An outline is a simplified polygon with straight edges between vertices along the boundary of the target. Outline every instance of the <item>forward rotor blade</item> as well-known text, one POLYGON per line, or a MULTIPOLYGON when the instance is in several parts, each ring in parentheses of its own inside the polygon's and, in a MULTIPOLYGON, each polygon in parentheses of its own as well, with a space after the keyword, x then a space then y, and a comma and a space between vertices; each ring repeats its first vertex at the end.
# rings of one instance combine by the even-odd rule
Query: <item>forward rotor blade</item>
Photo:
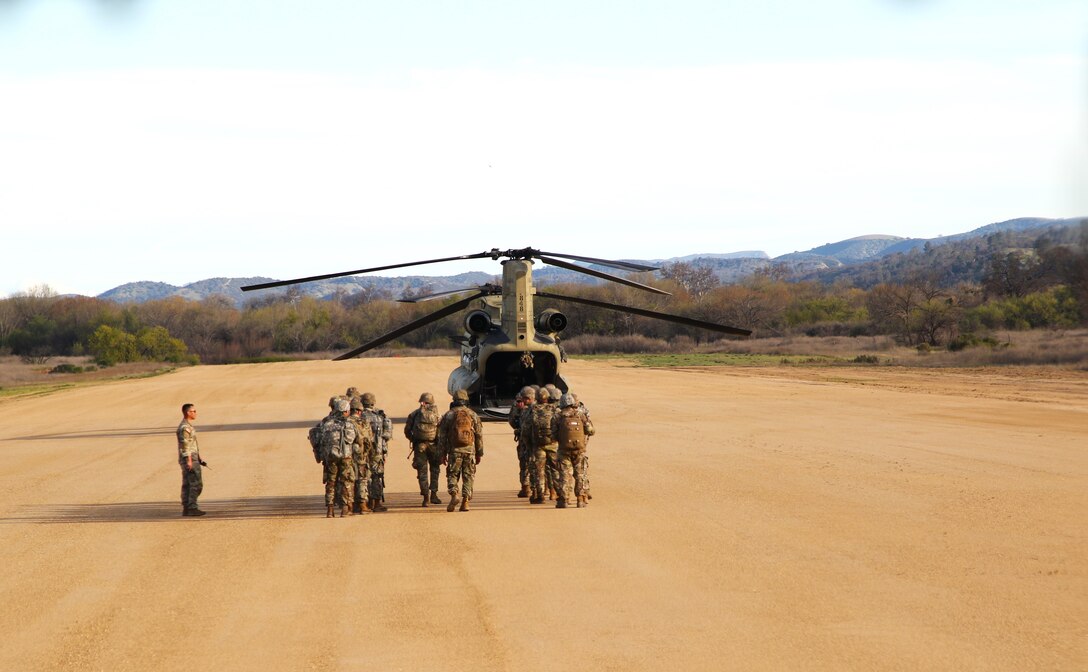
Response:
POLYGON ((747 336, 752 335, 750 330, 703 321, 685 317, 614 304, 588 299, 559 295, 537 291, 536 296, 572 302, 602 308, 626 312, 642 316, 715 331, 728 334, 747 336))
POLYGON ((559 257, 607 266, 623 270, 628 270, 638 272, 652 271, 659 270, 659 267, 632 262, 613 260, 609 260, 568 254, 564 253, 546 252, 540 251, 539 254, 554 257, 559 257))
POLYGON ((669 292, 647 285, 616 276, 573 264, 549 257, 539 256, 538 258, 545 263, 576 271, 585 274, 663 295, 667 295, 672 296, 669 292))
POLYGON ((471 291, 477 291, 483 294, 490 294, 492 295, 501 293, 501 286, 495 285, 489 283, 475 287, 450 290, 442 292, 414 297, 397 299, 398 302, 407 303, 417 303, 465 293, 471 291))
POLYGON ((451 304, 375 339, 348 352, 335 357, 333 361, 338 361, 353 358, 366 351, 372 349, 437 320, 459 311, 484 294, 482 292, 451 304))
POLYGON ((240 287, 241 291, 252 291, 308 282, 335 278, 384 270, 451 261, 480 258, 492 257, 492 251, 467 255, 388 265, 342 272, 318 275, 279 281, 275 281, 240 287))

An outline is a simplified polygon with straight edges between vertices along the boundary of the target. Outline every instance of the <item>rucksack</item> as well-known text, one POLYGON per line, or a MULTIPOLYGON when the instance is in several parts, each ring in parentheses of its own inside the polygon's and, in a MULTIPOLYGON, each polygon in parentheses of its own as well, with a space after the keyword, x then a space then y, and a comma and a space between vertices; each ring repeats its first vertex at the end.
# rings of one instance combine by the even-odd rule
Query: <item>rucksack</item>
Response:
POLYGON ((551 421, 554 414, 554 408, 548 404, 537 404, 532 407, 532 427, 534 442, 537 447, 542 447, 549 444, 554 443, 551 430, 551 421))
POLYGON ((475 432, 471 415, 467 409, 462 409, 455 412, 452 424, 452 433, 451 437, 455 447, 463 447, 473 445, 475 441, 475 432))
POLYGON ((347 421, 343 419, 334 419, 323 424, 323 440, 322 444, 325 456, 339 458, 350 457, 350 448, 346 448, 346 442, 350 442, 354 437, 348 435, 347 421))
POLYGON ((559 448, 564 451, 573 452, 586 449, 586 432, 582 419, 578 413, 561 415, 558 431, 558 438, 559 448))
POLYGON ((320 463, 324 461, 325 457, 324 430, 325 421, 323 419, 308 431, 308 439, 311 445, 316 462, 320 463))
POLYGON ((433 442, 437 436, 437 427, 440 420, 440 416, 435 406, 430 405, 425 407, 421 408, 415 419, 413 426, 413 433, 412 440, 419 442, 433 442))

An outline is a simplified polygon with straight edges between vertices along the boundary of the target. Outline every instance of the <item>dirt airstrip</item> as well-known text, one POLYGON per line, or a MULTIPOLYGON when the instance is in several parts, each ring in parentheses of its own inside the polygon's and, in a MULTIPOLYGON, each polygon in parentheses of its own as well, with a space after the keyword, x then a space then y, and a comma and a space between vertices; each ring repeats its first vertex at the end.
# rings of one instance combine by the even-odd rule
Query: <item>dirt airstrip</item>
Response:
POLYGON ((401 426, 421 391, 443 392, 452 357, 191 367, 158 377, 70 389, 47 396, 0 400, 0 670, 894 670, 1088 670, 1088 373, 1064 370, 906 371, 887 368, 647 369, 607 362, 571 361, 567 375, 591 411, 599 434, 590 443, 594 499, 589 508, 560 510, 515 498, 517 466, 509 427, 489 422, 472 512, 447 514, 444 507, 421 508, 401 426), (324 517, 320 476, 304 437, 330 397, 351 385, 373 392, 396 425, 387 468, 389 513, 330 520, 324 517), (198 404, 198 432, 206 461, 204 519, 181 518, 174 436, 182 402, 198 404))

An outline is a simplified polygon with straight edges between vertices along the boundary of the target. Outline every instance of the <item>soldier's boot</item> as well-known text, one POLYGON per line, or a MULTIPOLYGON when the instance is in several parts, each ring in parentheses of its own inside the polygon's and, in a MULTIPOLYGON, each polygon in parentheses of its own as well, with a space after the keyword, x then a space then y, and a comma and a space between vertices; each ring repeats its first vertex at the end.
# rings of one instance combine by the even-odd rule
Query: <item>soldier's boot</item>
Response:
POLYGON ((466 512, 470 510, 469 503, 471 497, 465 497, 461 502, 460 511, 466 512))
POLYGON ((425 493, 422 497, 422 501, 421 506, 425 508, 429 506, 429 501, 430 503, 429 496, 425 493))
POLYGON ((539 504, 543 502, 543 494, 539 491, 534 491, 531 496, 529 500, 530 504, 539 504))
POLYGON ((362 514, 362 504, 361 500, 353 503, 352 512, 354 515, 358 515, 362 514))
POLYGON ((371 513, 372 511, 369 505, 369 501, 364 499, 359 501, 361 513, 371 513))
POLYGON ((327 508, 326 517, 329 518, 333 518, 334 516, 334 506, 330 505, 325 508, 327 508))
POLYGON ((549 487, 548 492, 548 499, 551 500, 555 500, 557 495, 554 487, 549 487))
POLYGON ((351 511, 350 507, 346 505, 341 506, 340 511, 340 516, 341 518, 353 515, 352 511, 351 511))
POLYGON ((387 511, 387 507, 382 504, 382 499, 374 498, 371 502, 371 509, 375 512, 383 512, 387 511))
POLYGON ((520 498, 525 498, 530 496, 530 489, 528 485, 523 484, 520 491, 516 496, 520 498))
POLYGON ((585 494, 578 496, 577 501, 577 508, 584 508, 588 506, 587 497, 585 494))
POLYGON ((563 509, 567 508, 566 501, 564 498, 561 497, 556 500, 556 504, 555 508, 562 509, 563 509))
POLYGON ((438 496, 436 491, 432 491, 430 494, 430 502, 433 504, 442 504, 441 500, 438 496))
POLYGON ((449 505, 448 503, 447 508, 447 512, 454 512, 459 502, 458 497, 456 493, 451 493, 449 505))

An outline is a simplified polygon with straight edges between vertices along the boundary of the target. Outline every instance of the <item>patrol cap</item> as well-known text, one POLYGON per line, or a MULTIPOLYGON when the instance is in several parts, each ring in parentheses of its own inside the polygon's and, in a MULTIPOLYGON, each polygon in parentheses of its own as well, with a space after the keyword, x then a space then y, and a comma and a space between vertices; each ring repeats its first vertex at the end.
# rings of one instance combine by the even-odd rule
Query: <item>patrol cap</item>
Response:
POLYGON ((419 400, 420 403, 434 404, 435 400, 433 394, 425 392, 420 395, 419 400))
POLYGON ((566 393, 561 396, 559 402, 560 407, 564 408, 576 405, 575 401, 572 394, 566 393))
POLYGON ((346 412, 350 411, 350 402, 341 398, 337 403, 336 410, 340 412, 346 412))
POLYGON ((453 401, 460 401, 467 402, 469 398, 468 392, 463 389, 459 389, 454 392, 453 397, 453 401))
POLYGON ((364 406, 374 406, 376 402, 376 398, 374 394, 369 392, 361 394, 361 400, 364 406))

